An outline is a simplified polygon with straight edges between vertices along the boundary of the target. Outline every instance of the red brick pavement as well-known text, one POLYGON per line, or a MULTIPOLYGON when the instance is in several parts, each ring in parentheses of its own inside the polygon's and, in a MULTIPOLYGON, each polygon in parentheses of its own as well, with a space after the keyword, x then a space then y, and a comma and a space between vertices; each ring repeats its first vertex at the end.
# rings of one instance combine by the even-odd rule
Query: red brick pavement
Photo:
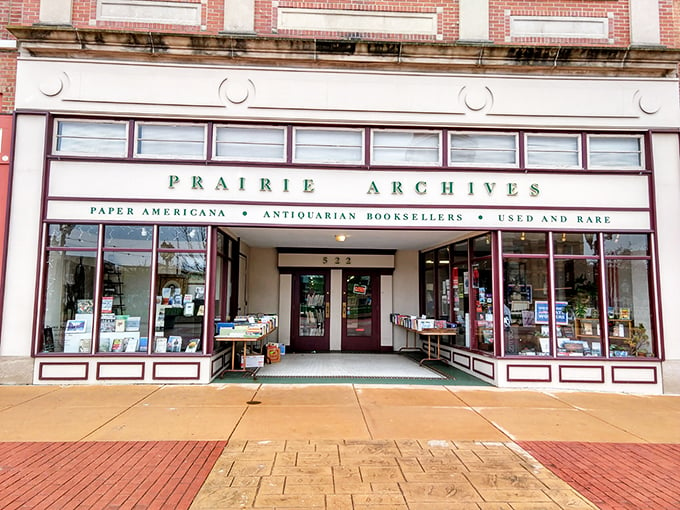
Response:
POLYGON ((519 442, 520 446, 532 455, 542 464, 603 510, 680 510, 680 444, 636 444, 553 442, 519 442))
POLYGON ((225 446, 227 441, 169 441, 165 442, 68 442, 56 443, 34 442, 0 442, 0 507, 4 510, 22 509, 61 510, 93 508, 125 510, 188 509, 225 446))

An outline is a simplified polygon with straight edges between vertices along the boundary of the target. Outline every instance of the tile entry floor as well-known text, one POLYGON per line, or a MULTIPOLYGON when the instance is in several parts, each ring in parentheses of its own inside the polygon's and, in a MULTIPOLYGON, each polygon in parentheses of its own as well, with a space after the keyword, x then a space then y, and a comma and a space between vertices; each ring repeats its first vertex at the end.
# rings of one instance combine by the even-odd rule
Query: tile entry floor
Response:
POLYGON ((291 353, 283 355, 280 362, 266 365, 258 370, 257 376, 312 377, 364 377, 445 379, 442 375, 427 367, 426 364, 420 365, 412 359, 398 354, 337 353, 291 353))

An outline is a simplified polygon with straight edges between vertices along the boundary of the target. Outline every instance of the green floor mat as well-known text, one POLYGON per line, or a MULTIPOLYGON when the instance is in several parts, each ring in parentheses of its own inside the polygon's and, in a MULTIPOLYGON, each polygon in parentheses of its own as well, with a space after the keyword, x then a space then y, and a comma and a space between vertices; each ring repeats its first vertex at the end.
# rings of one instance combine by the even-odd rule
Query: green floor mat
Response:
MULTIPOLYGON (((265 384, 269 383, 282 384, 385 384, 402 385, 407 384, 411 385, 454 386, 491 386, 490 384, 441 361, 427 361, 426 366, 440 374, 443 378, 434 379, 430 378, 404 377, 373 377, 369 375, 365 376, 330 376, 326 377, 318 376, 261 376, 256 373, 244 372, 225 372, 211 382, 219 384, 255 382, 265 384)), ((399 354, 418 363, 426 355, 419 351, 406 351, 399 354)))

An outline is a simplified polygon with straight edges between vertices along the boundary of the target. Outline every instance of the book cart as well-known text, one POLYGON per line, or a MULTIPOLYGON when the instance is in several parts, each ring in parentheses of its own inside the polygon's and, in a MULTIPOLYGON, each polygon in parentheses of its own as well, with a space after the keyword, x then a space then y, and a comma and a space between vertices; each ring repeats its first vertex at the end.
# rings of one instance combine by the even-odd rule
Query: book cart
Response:
POLYGON ((247 348, 249 343, 255 343, 266 358, 266 353, 263 347, 264 345, 264 340, 275 332, 277 328, 274 328, 258 336, 224 336, 216 335, 214 338, 215 342, 228 342, 232 343, 231 358, 231 368, 227 367, 220 372, 219 377, 220 377, 226 372, 243 372, 250 373, 254 378, 259 367, 251 367, 252 370, 247 367, 247 348), (238 369, 236 366, 235 356, 237 349, 238 343, 242 343, 243 347, 242 361, 243 367, 238 369))
POLYGON ((217 377, 222 377, 225 372, 240 372, 249 373, 254 379, 259 367, 248 367, 248 344, 256 344, 265 362, 267 361, 266 344, 265 340, 277 331, 278 321, 276 316, 268 315, 257 318, 253 316, 236 317, 233 323, 216 323, 216 333, 214 337, 214 342, 226 342, 231 343, 231 366, 223 369, 217 377), (242 346, 241 368, 236 366, 236 354, 240 342, 242 346))
POLYGON ((406 345, 398 350, 417 349, 417 338, 419 334, 427 337, 428 346, 427 351, 427 356, 418 362, 421 365, 427 361, 445 361, 440 354, 440 340, 442 336, 456 335, 456 327, 441 327, 441 321, 436 321, 432 319, 416 319, 396 314, 392 316, 392 323, 406 331, 406 345), (431 346, 433 336, 436 340, 436 356, 432 358, 432 351, 431 346), (409 332, 414 333, 414 346, 410 348, 408 342, 409 332))

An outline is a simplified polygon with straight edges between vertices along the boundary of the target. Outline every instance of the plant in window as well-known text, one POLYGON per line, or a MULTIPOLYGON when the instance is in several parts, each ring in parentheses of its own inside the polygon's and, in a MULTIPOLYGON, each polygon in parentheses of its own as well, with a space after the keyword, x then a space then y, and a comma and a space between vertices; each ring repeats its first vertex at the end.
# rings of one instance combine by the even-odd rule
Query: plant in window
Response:
MULTIPOLYGON (((575 294, 573 304, 573 309, 574 315, 578 318, 585 318, 588 313, 588 309, 593 307, 598 294, 598 288, 596 283, 588 278, 584 275, 581 275, 574 280, 574 288, 575 294)), ((594 308, 592 312, 593 318, 597 318, 597 310, 594 308)))
POLYGON ((649 337, 643 324, 641 323, 631 328, 630 338, 624 340, 624 342, 628 348, 629 354, 637 356, 648 356, 649 341, 649 337))

